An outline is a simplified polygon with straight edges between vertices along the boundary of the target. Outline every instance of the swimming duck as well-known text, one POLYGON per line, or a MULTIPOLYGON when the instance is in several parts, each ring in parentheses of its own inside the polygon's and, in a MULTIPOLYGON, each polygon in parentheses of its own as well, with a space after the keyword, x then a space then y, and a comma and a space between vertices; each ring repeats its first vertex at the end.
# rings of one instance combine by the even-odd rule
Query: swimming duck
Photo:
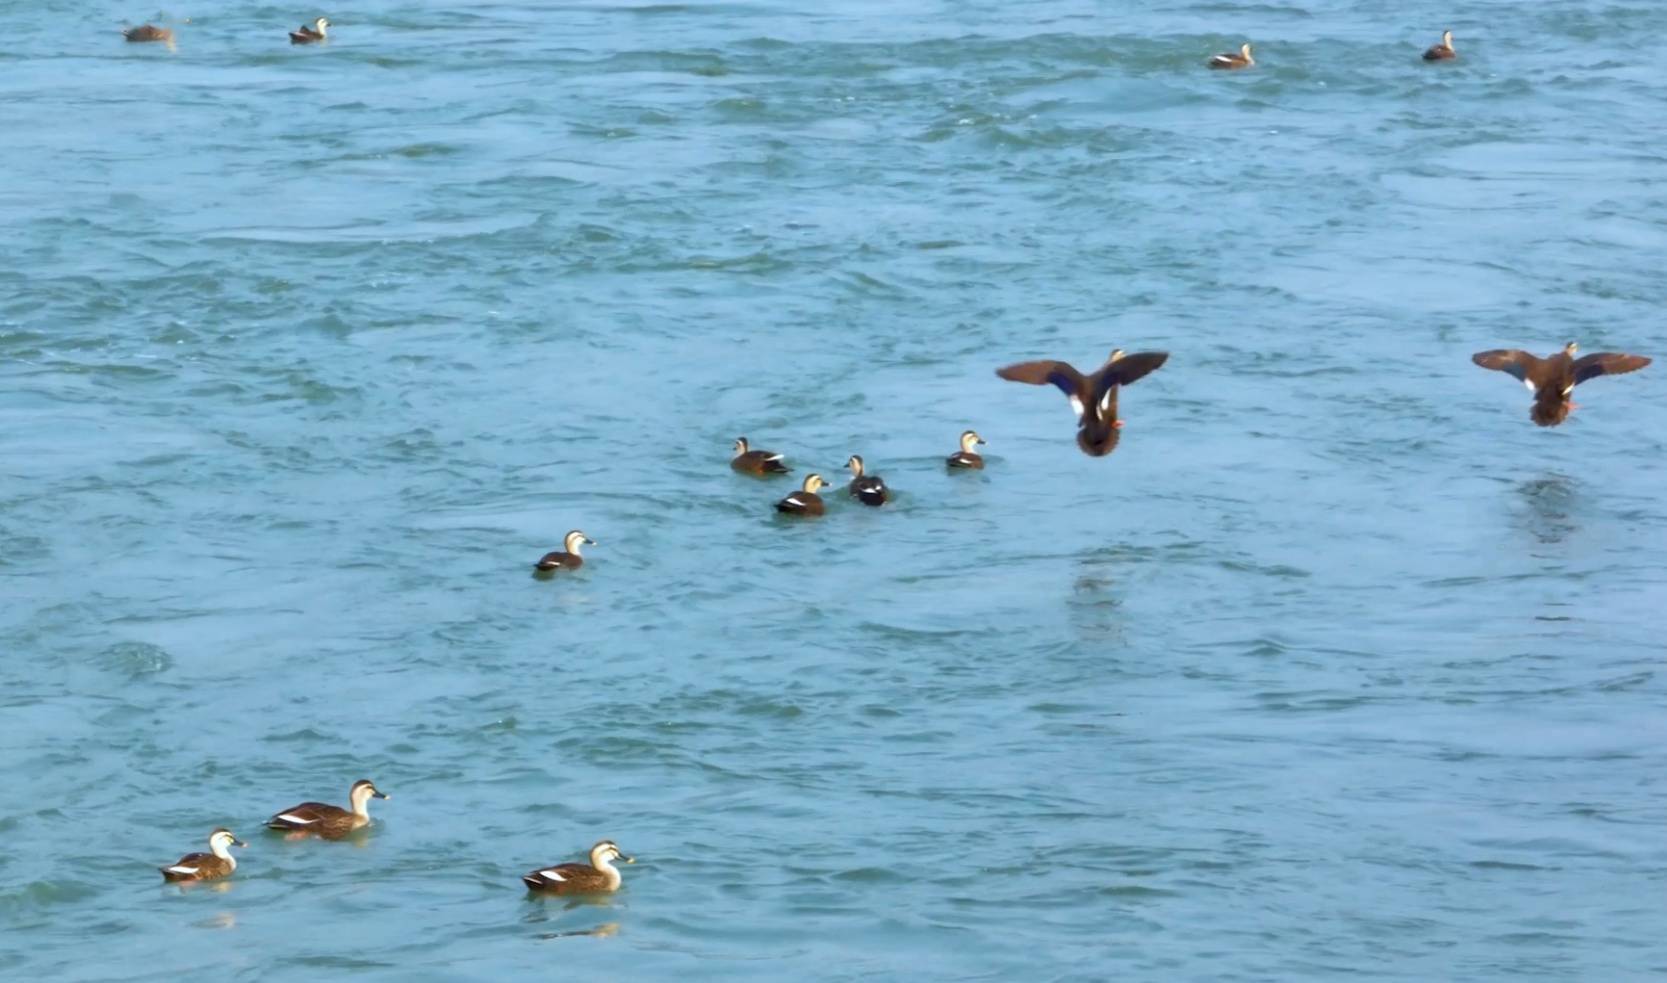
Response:
POLYGON ((790 494, 775 504, 777 511, 790 514, 819 516, 825 514, 825 504, 817 492, 827 484, 821 475, 812 473, 804 479, 801 489, 790 494))
POLYGON ((984 465, 984 458, 972 449, 976 445, 983 445, 987 442, 973 430, 966 430, 960 436, 960 450, 946 458, 946 465, 953 469, 982 469, 984 465))
POLYGON ((122 33, 126 41, 131 43, 158 42, 172 44, 174 40, 174 34, 171 29, 146 24, 135 28, 124 29, 122 33))
POLYGON ((590 864, 564 863, 535 870, 523 875, 522 880, 530 890, 549 892, 562 895, 604 893, 616 891, 620 887, 622 878, 612 861, 619 860, 626 864, 633 864, 635 859, 624 855, 612 840, 601 840, 592 847, 589 854, 590 864))
POLYGON ((583 565, 583 560, 580 554, 580 545, 596 545, 595 541, 578 530, 572 530, 564 538, 564 551, 553 551, 546 554, 537 561, 535 569, 539 571, 552 571, 560 569, 577 569, 583 565))
POLYGON ((735 440, 735 454, 731 462, 731 468, 739 472, 756 475, 779 474, 786 474, 791 472, 782 462, 783 454, 768 451, 751 449, 745 436, 735 440))
POLYGON ((382 792, 369 780, 358 780, 350 789, 350 809, 317 802, 305 802, 280 812, 269 819, 266 825, 270 828, 304 834, 315 834, 325 839, 339 839, 369 823, 367 805, 370 798, 387 799, 391 797, 382 792))
POLYGON ((1255 62, 1251 54, 1251 47, 1250 43, 1244 43, 1238 53, 1220 53, 1211 57, 1207 64, 1209 68, 1231 70, 1242 69, 1254 66, 1255 62))
POLYGON ((327 39, 327 28, 331 25, 325 17, 318 17, 311 26, 303 24, 297 31, 288 33, 292 44, 304 44, 321 42, 327 39))
POLYGON ((1428 61, 1456 59, 1456 52, 1452 43, 1452 32, 1448 30, 1443 32, 1442 39, 1440 43, 1429 48, 1422 55, 1423 60, 1428 61))
POLYGON ((863 460, 860 456, 852 455, 846 463, 853 473, 853 477, 848 487, 849 493, 864 504, 877 507, 884 505, 890 495, 880 476, 866 474, 863 460))
POLYGON ((209 838, 210 853, 195 852, 187 854, 170 866, 159 868, 165 880, 172 882, 190 882, 216 879, 228 876, 236 870, 237 862, 230 852, 230 846, 247 847, 247 843, 237 839, 232 832, 224 828, 215 828, 209 838))
POLYGON ((1571 401, 1575 385, 1602 375, 1624 374, 1646 367, 1653 360, 1644 356, 1606 352, 1589 354, 1576 359, 1578 344, 1571 341, 1557 354, 1542 359, 1520 350, 1491 350, 1472 355, 1473 361, 1481 367, 1507 372, 1525 384, 1536 396, 1529 415, 1538 426, 1547 427, 1560 424, 1577 405, 1571 401))
POLYGON ((1122 349, 1115 349, 1101 368, 1086 377, 1066 362, 1048 360, 1019 363, 996 370, 999 377, 1013 381, 1036 385, 1051 384, 1064 391, 1078 417, 1078 444, 1085 454, 1102 457, 1116 448, 1123 423, 1117 416, 1118 387, 1134 382, 1164 364, 1168 357, 1168 352, 1142 352, 1126 355, 1122 349))

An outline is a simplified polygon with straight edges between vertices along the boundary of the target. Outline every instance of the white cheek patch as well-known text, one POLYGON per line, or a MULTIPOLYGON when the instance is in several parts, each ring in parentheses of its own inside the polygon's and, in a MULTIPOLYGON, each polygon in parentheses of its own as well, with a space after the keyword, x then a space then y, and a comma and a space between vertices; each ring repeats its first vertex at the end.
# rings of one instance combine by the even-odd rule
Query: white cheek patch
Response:
POLYGON ((540 876, 548 880, 559 882, 564 882, 565 878, 557 871, 553 869, 538 871, 540 876))
POLYGON ((285 813, 274 817, 279 820, 302 825, 311 824, 317 820, 302 817, 292 814, 285 813))

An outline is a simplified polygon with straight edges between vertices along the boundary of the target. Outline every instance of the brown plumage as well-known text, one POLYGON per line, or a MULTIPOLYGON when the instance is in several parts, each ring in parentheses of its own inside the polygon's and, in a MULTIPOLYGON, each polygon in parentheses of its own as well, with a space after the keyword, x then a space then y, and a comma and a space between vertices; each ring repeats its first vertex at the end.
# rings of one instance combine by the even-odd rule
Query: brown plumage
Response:
POLYGON ((868 474, 861 456, 852 455, 848 460, 847 465, 853 472, 853 478, 848 486, 849 493, 863 504, 876 507, 883 506, 889 498, 889 491, 880 476, 868 474))
POLYGON ((123 34, 126 41, 132 43, 155 42, 170 43, 174 42, 174 35, 171 29, 146 24, 138 27, 123 30, 123 34))
POLYGON ((1588 354, 1577 359, 1578 345, 1571 340, 1562 351, 1542 359, 1520 350, 1489 350, 1472 355, 1474 363, 1484 368, 1506 372, 1521 381, 1535 394, 1530 416, 1538 426, 1547 427, 1561 424, 1577 405, 1571 401, 1575 385, 1603 375, 1625 374, 1646 367, 1653 360, 1644 356, 1607 352, 1588 354))
POLYGON ((972 449, 978 445, 983 445, 987 442, 975 431, 967 430, 962 433, 959 439, 961 449, 946 459, 946 465, 952 469, 984 469, 984 458, 972 449))
POLYGON ((1423 60, 1428 61, 1448 60, 1457 58, 1456 51, 1452 44, 1452 31, 1443 31, 1442 39, 1440 43, 1430 47, 1422 55, 1423 60))
POLYGON ((196 852, 187 854, 170 866, 159 868, 165 880, 172 882, 191 882, 217 879, 228 876, 236 870, 237 862, 230 852, 230 846, 247 847, 247 843, 236 839, 235 835, 225 828, 216 828, 209 837, 210 853, 196 852))
POLYGON ((288 33, 291 44, 306 44, 324 41, 327 37, 327 30, 330 24, 326 18, 320 17, 314 21, 313 25, 303 25, 296 31, 288 33))
POLYGON ((1140 352, 1126 355, 1120 348, 1112 352, 1107 362, 1092 374, 1085 376, 1066 362, 1049 360, 1018 363, 997 370, 998 376, 1007 380, 1036 385, 1054 385, 1066 394, 1078 418, 1077 442, 1084 453, 1093 456, 1103 456, 1110 453, 1118 444, 1123 423, 1118 417, 1118 389, 1143 377, 1163 365, 1168 357, 1168 352, 1140 352))
POLYGON ((578 530, 573 530, 564 537, 564 551, 552 551, 541 557, 535 565, 535 570, 547 572, 558 570, 576 570, 584 564, 580 552, 581 545, 596 545, 595 541, 578 530))
POLYGON ((540 868, 523 875, 522 880, 530 890, 564 895, 606 893, 617 890, 621 884, 621 874, 613 864, 616 859, 627 864, 634 863, 634 859, 623 855, 615 843, 603 839, 593 846, 590 852, 590 864, 566 863, 540 868))
POLYGON ((350 788, 350 808, 345 809, 334 805, 316 802, 304 802, 275 814, 265 824, 270 828, 301 834, 314 834, 326 839, 339 839, 369 823, 367 805, 370 798, 389 799, 388 795, 377 789, 370 780, 359 780, 350 788))
POLYGON ((745 436, 735 440, 735 452, 731 462, 731 467, 738 472, 760 476, 791 473, 782 461, 783 454, 768 451, 751 449, 745 436))
POLYGON ((778 512, 797 515, 820 516, 825 513, 825 504, 817 492, 828 483, 818 474, 810 474, 804 479, 801 489, 790 494, 775 504, 778 512))
POLYGON ((1213 55, 1207 63, 1208 68, 1222 70, 1237 70, 1254 66, 1255 62, 1251 55, 1251 47, 1250 43, 1244 43, 1238 53, 1222 53, 1213 55))

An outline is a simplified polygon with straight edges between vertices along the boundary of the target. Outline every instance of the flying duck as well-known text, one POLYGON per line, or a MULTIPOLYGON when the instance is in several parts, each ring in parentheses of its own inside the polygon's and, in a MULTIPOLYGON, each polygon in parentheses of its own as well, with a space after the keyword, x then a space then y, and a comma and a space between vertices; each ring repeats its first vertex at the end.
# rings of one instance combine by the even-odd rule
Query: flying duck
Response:
POLYGON ((541 557, 534 566, 537 571, 553 571, 561 569, 577 569, 583 565, 583 560, 580 554, 580 545, 596 545, 595 541, 578 530, 572 530, 564 538, 564 551, 552 551, 541 557))
POLYGON ((750 449, 747 439, 741 436, 735 442, 735 454, 731 462, 732 469, 742 473, 757 475, 786 474, 791 472, 782 462, 783 454, 762 450, 750 449))
POLYGON ((1473 354, 1472 359, 1478 366, 1509 373, 1535 394, 1530 416, 1537 425, 1547 427, 1561 424, 1578 405, 1571 401, 1574 386, 1599 376, 1629 373, 1647 366, 1652 360, 1645 356, 1605 352, 1589 354, 1576 359, 1578 344, 1572 341, 1560 352, 1545 358, 1539 358, 1520 350, 1492 350, 1473 354))
POLYGON ((137 27, 126 29, 122 32, 126 41, 131 43, 158 42, 170 44, 174 43, 174 32, 170 29, 148 24, 137 27))
POLYGON ((1091 375, 1085 376, 1066 362, 1048 360, 1017 363, 997 370, 998 376, 1007 380, 1036 385, 1050 384, 1056 386, 1066 394, 1078 418, 1077 442, 1084 453, 1093 456, 1104 456, 1116 448, 1123 423, 1117 416, 1118 387, 1134 382, 1164 364, 1168 357, 1168 352, 1139 352, 1126 355, 1122 349, 1115 349, 1105 364, 1091 375))
POLYGON ((825 514, 825 505, 821 497, 816 492, 827 484, 821 476, 813 473, 804 478, 801 490, 792 492, 775 505, 778 512, 799 515, 819 516, 825 514))
POLYGON ((846 463, 853 473, 853 477, 848 487, 849 493, 864 504, 877 507, 885 504, 889 496, 889 492, 880 476, 866 474, 863 461, 860 456, 852 455, 846 463))
POLYGON ((358 780, 350 789, 350 809, 317 802, 305 802, 280 812, 267 821, 268 828, 288 831, 298 834, 315 834, 325 839, 339 839, 369 823, 367 805, 370 798, 387 799, 391 797, 381 791, 369 780, 358 780))
POLYGON ((1443 32, 1441 42, 1428 48, 1422 55, 1423 60, 1428 61, 1450 60, 1456 58, 1456 52, 1452 43, 1452 32, 1448 30, 1443 32))
POLYGON ((613 864, 616 859, 628 864, 635 863, 634 858, 624 856, 615 843, 610 840, 601 840, 592 847, 589 854, 590 864, 574 863, 563 863, 529 872, 521 878, 530 890, 548 892, 563 895, 605 893, 616 891, 621 885, 621 874, 613 864))
POLYGON ((170 866, 159 868, 165 880, 172 882, 189 882, 211 880, 226 877, 235 871, 237 862, 230 852, 230 846, 247 847, 247 843, 237 839, 232 832, 224 828, 216 828, 209 836, 210 853, 196 852, 187 854, 170 866))
POLYGON ((975 445, 983 445, 987 442, 973 430, 967 430, 962 433, 959 439, 961 449, 946 459, 947 466, 952 469, 982 469, 984 465, 984 460, 981 455, 973 450, 975 445))
POLYGON ((1235 70, 1254 66, 1255 62, 1251 54, 1251 47, 1250 43, 1244 43, 1238 53, 1221 53, 1213 55, 1206 64, 1212 69, 1235 70))
POLYGON ((292 44, 305 44, 321 42, 327 39, 327 28, 331 25, 325 17, 318 17, 311 26, 303 24, 297 31, 288 33, 292 44))

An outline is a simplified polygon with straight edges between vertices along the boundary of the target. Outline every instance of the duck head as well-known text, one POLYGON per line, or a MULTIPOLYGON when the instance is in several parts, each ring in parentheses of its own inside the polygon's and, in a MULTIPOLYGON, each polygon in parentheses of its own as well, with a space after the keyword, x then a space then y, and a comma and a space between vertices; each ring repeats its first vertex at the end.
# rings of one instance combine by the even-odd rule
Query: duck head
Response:
POLYGON ((595 541, 578 530, 572 530, 564 538, 564 548, 568 553, 576 556, 580 554, 581 545, 596 545, 595 541))
POLYGON ((217 828, 211 834, 209 838, 210 849, 215 855, 230 860, 229 848, 233 846, 247 848, 247 843, 237 839, 229 829, 223 828, 217 828))
POLYGON ((601 840, 591 848, 590 855, 592 866, 601 869, 609 869, 615 860, 629 865, 634 863, 634 858, 624 855, 618 846, 612 840, 601 840))
POLYGON ((987 442, 978 434, 974 431, 968 430, 962 433, 960 437, 960 444, 961 450, 965 453, 973 453, 975 445, 985 445, 987 442))
POLYGON ((350 801, 353 811, 364 816, 366 805, 371 798, 384 799, 391 798, 388 794, 382 792, 369 780, 360 780, 355 782, 350 791, 350 801))

